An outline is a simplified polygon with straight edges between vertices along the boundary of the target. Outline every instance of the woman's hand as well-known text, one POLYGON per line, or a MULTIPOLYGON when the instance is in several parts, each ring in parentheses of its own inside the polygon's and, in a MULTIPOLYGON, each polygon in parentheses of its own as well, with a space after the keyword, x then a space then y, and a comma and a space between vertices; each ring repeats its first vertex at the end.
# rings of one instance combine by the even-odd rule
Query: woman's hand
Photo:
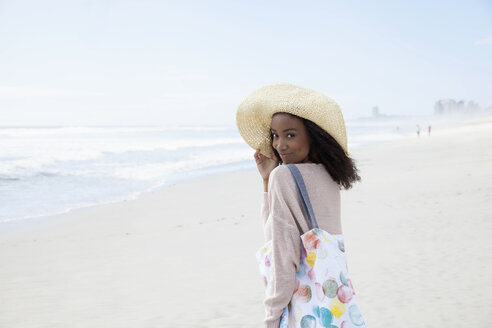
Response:
POLYGON ((272 147, 270 147, 270 151, 272 158, 269 158, 260 153, 260 149, 257 149, 254 155, 257 167, 261 176, 262 176, 263 180, 267 182, 271 171, 276 167, 278 166, 279 162, 274 153, 272 147))

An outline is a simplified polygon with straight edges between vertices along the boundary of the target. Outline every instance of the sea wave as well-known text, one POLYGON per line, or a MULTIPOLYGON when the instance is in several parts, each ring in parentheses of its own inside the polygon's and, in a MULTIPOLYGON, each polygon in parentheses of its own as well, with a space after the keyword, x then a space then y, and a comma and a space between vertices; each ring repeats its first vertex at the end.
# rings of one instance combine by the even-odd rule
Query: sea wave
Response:
POLYGON ((153 163, 116 168, 108 173, 112 177, 120 179, 137 180, 153 180, 182 173, 204 168, 222 165, 237 162, 252 160, 253 152, 248 149, 241 149, 237 150, 230 150, 216 151, 204 153, 195 153, 190 155, 188 159, 173 162, 153 163))
POLYGON ((6 175, 16 172, 29 170, 34 171, 39 170, 46 166, 67 162, 95 160, 110 154, 119 155, 135 152, 178 151, 184 151, 187 149, 206 148, 210 148, 227 145, 231 146, 236 145, 243 145, 241 138, 216 138, 204 139, 192 138, 194 139, 143 141, 118 141, 114 142, 106 140, 55 140, 52 142, 37 146, 34 144, 15 147, 0 140, 0 148, 3 152, 2 157, 4 158, 0 163, 0 174, 6 175))
POLYGON ((135 133, 181 131, 222 131, 233 130, 236 128, 229 126, 171 126, 167 127, 155 126, 144 126, 140 127, 136 126, 131 126, 127 127, 123 126, 114 127, 108 126, 109 127, 79 126, 62 126, 58 127, 0 127, 0 137, 43 137, 72 136, 103 135, 119 133, 135 133))
POLYGON ((0 180, 5 181, 16 181, 21 179, 17 177, 1 176, 0 175, 0 180))

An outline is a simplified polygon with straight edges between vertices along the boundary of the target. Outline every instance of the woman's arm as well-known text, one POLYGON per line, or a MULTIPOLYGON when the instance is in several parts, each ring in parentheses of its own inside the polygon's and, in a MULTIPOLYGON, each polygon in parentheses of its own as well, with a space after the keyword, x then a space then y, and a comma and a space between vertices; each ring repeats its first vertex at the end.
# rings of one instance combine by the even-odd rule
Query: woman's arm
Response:
POLYGON ((296 186, 289 169, 283 165, 273 170, 270 176, 270 188, 264 199, 269 208, 269 215, 264 227, 266 240, 272 240, 272 246, 269 288, 264 301, 266 315, 265 320, 265 327, 269 328, 272 327, 278 328, 279 321, 284 308, 288 305, 296 287, 296 273, 299 267, 301 246, 299 231, 296 225, 294 217, 301 221, 305 220, 298 198, 296 186))
POLYGON ((264 191, 264 192, 268 192, 268 177, 267 179, 263 179, 264 191))
POLYGON ((269 215, 268 194, 268 189, 269 177, 271 172, 274 168, 278 166, 278 160, 273 160, 268 158, 262 154, 261 154, 259 149, 255 152, 254 156, 259 172, 263 180, 263 197, 261 213, 263 220, 264 225, 266 223, 269 215))
POLYGON ((261 215, 263 223, 263 227, 265 225, 268 220, 269 214, 270 212, 269 207, 268 192, 263 192, 263 197, 261 207, 261 215))
POLYGON ((296 228, 282 222, 274 217, 270 217, 269 225, 272 231, 272 251, 270 261, 270 274, 269 287, 264 300, 265 312, 265 318, 264 322, 266 328, 279 328, 280 318, 284 309, 289 303, 296 288, 296 273, 299 266, 300 258, 300 237, 296 228))
POLYGON ((269 158, 260 153, 260 149, 257 149, 254 155, 255 161, 259 172, 263 180, 264 192, 268 192, 268 186, 269 176, 272 170, 279 165, 279 160, 275 156, 272 147, 271 152, 272 158, 269 158))

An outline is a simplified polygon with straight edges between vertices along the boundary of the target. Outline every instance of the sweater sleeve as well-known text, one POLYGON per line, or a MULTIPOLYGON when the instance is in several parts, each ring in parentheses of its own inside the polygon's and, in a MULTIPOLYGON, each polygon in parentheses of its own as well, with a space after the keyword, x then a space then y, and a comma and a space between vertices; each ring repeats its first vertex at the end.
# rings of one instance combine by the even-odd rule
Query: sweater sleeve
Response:
POLYGON ((265 320, 265 327, 270 328, 278 328, 281 315, 284 309, 290 301, 296 287, 296 273, 299 267, 301 242, 298 230, 294 220, 294 216, 299 220, 305 220, 300 206, 294 181, 288 168, 283 166, 280 166, 271 173, 269 182, 268 193, 268 202, 270 212, 265 225, 265 238, 272 241, 272 251, 270 273, 270 281, 264 302, 266 315, 265 320))

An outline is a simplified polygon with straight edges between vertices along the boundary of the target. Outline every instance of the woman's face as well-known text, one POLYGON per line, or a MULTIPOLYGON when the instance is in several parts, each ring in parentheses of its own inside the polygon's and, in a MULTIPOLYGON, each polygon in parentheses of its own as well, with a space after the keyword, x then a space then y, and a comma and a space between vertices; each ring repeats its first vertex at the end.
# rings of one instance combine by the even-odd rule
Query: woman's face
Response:
POLYGON ((272 146, 279 154, 283 163, 290 164, 310 162, 308 155, 309 155, 310 145, 310 137, 304 124, 301 119, 286 113, 276 113, 272 118, 271 126, 272 140, 272 146))

